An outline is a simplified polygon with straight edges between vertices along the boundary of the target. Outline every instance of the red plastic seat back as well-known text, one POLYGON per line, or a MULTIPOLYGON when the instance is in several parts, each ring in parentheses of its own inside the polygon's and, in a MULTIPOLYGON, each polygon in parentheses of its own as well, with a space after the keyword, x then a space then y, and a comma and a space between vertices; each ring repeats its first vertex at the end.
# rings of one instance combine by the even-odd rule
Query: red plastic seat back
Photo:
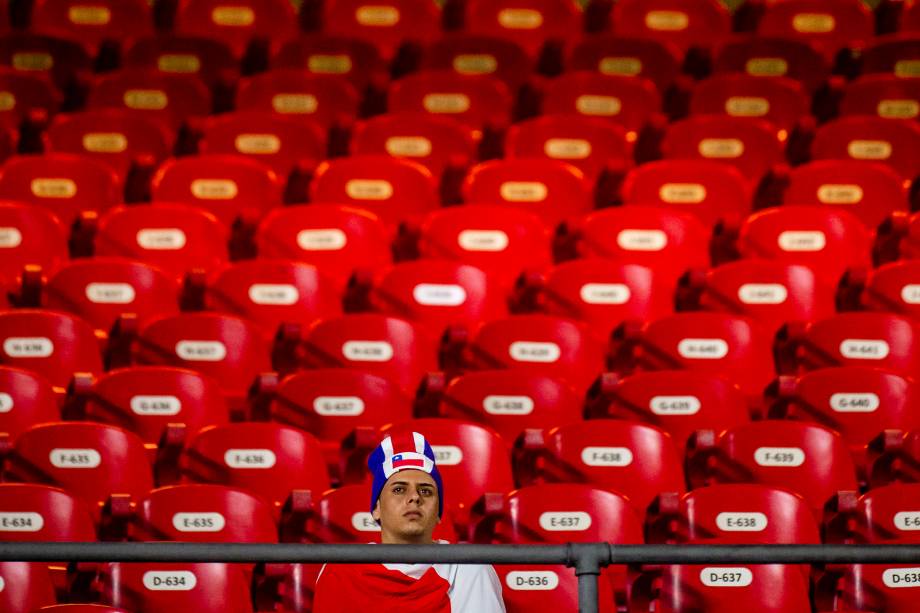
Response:
POLYGON ((203 117, 211 111, 211 99, 209 91, 197 76, 183 73, 170 73, 148 68, 130 68, 98 76, 92 85, 87 104, 88 109, 126 109, 157 120, 176 130, 185 121, 192 117, 203 117))
POLYGON ((70 492, 57 488, 44 485, 21 483, 0 483, 0 503, 6 515, 6 520, 0 523, 0 534, 4 541, 89 542, 96 540, 96 530, 92 513, 87 503, 70 492))
POLYGON ((8 433, 13 439, 21 432, 33 425, 41 423, 60 420, 60 412, 55 391, 49 382, 36 373, 3 365, 0 369, 0 432, 8 433))
POLYGON ((917 590, 914 583, 917 571, 916 566, 895 564, 875 565, 862 564, 844 567, 843 575, 837 586, 838 601, 843 605, 854 610, 881 610, 892 613, 909 613, 916 605, 917 590))
POLYGON ((0 276, 12 279, 23 271, 24 266, 31 264, 40 266, 50 274, 60 266, 68 257, 66 228, 56 216, 46 209, 20 203, 3 201, 0 205, 0 276))
POLYGON ((615 5, 611 18, 613 30, 616 34, 649 38, 662 42, 676 45, 683 50, 694 46, 709 47, 731 32, 731 18, 725 7, 713 0, 626 0, 615 5))
POLYGON ((766 79, 748 74, 722 73, 704 80, 694 89, 690 104, 690 111, 692 115, 709 114, 760 118, 768 121, 778 129, 792 131, 800 119, 809 115, 810 99, 801 84, 791 79, 780 77, 766 79))
POLYGON ((524 48, 510 40, 483 35, 458 33, 448 35, 433 42, 426 47, 423 53, 422 67, 427 70, 449 70, 458 75, 485 75, 497 78, 506 84, 513 94, 524 83, 534 70, 535 60, 530 57, 524 48))
POLYGON ((913 79, 905 79, 889 74, 869 74, 847 84, 840 105, 840 114, 844 116, 855 115, 875 115, 879 117, 893 119, 915 119, 920 113, 920 83, 913 79))
POLYGON ((787 77, 802 83, 809 92, 814 92, 824 83, 830 71, 828 61, 821 53, 806 42, 788 38, 749 35, 738 37, 722 45, 716 53, 713 63, 713 73, 744 73, 752 76, 768 78, 779 77, 787 77))
MULTIPOLYGON (((496 565, 495 569, 502 587, 502 598, 507 611, 515 613, 544 609, 561 611, 576 610, 579 602, 578 580, 572 569, 563 566, 531 565, 496 565)), ((611 585, 608 572, 602 572, 598 578, 598 611, 602 613, 613 613, 616 609, 614 598, 614 589, 625 593, 625 584, 611 585)))
POLYGON ((295 11, 292 5, 284 0, 236 0, 231 4, 225 4, 223 0, 183 0, 179 3, 175 18, 174 28, 178 33, 216 39, 228 45, 237 57, 242 56, 252 37, 266 38, 270 42, 289 38, 297 32, 295 11))
POLYGON ((309 433, 273 423, 244 422, 205 428, 189 441, 181 461, 184 481, 188 483, 208 483, 239 488, 262 497, 277 508, 285 502, 292 490, 310 490, 315 497, 329 488, 329 479, 319 442, 309 433))
POLYGON ((153 34, 153 17, 149 4, 141 0, 104 0, 88 5, 79 0, 39 0, 32 9, 31 28, 35 31, 77 40, 84 45, 91 54, 95 54, 99 45, 106 40, 119 40, 153 34))
POLYGON ((917 543, 919 539, 916 527, 916 515, 914 510, 920 497, 920 484, 912 483, 898 483, 892 485, 877 487, 864 494, 859 501, 858 514, 863 540, 870 543, 878 543, 895 541, 902 543, 917 543))
POLYGON ((890 312, 904 316, 916 321, 920 321, 920 296, 918 292, 917 282, 920 277, 920 264, 912 259, 883 265, 870 272, 863 291, 860 297, 860 304, 867 310, 890 312))
POLYGON ((756 29, 759 34, 770 36, 786 36, 804 40, 819 48, 831 59, 843 47, 859 47, 874 36, 875 27, 872 10, 858 0, 848 0, 840 2, 826 3, 819 0, 795 0, 786 2, 768 3, 756 29))
POLYGON ((132 68, 154 69, 165 73, 195 75, 208 86, 212 86, 228 75, 235 76, 238 69, 238 63, 231 51, 226 45, 215 39, 161 33, 152 37, 143 37, 132 42, 124 51, 122 62, 125 67, 132 68))
POLYGON ((103 368, 99 345, 91 326, 80 318, 65 313, 32 309, 18 309, 0 313, 0 364, 26 369, 40 374, 56 387, 65 388, 74 372, 102 373, 103 368))
POLYGON ((406 42, 425 42, 437 39, 440 35, 440 27, 441 15, 436 3, 431 0, 388 0, 371 4, 365 4, 364 0, 338 0, 325 3, 323 31, 327 33, 355 38, 373 43, 386 61, 392 60, 400 46, 406 42))
POLYGON ((920 75, 920 39, 915 32, 906 32, 879 37, 865 46, 861 59, 861 72, 865 74, 882 73, 891 74, 899 78, 912 78, 920 75))
POLYGON ((92 68, 92 59, 82 45, 74 41, 44 35, 25 32, 12 32, 0 36, 0 65, 11 67, 15 70, 48 78, 60 89, 72 84, 77 77, 86 75, 92 68))
POLYGON ((307 120, 326 128, 334 124, 351 122, 358 114, 359 95, 348 81, 335 75, 315 74, 295 69, 275 69, 242 80, 237 90, 236 109, 240 111, 254 111, 273 112, 295 119, 307 120))
POLYGON ((572 0, 474 0, 466 4, 465 27, 470 32, 514 41, 536 58, 546 40, 562 41, 569 40, 577 37, 581 30, 583 18, 579 9, 572 0))
POLYGON ((61 101, 61 96, 52 83, 41 77, 6 67, 1 67, 0 73, 0 124, 10 128, 16 128, 31 110, 43 110, 50 117, 57 111, 61 101))
POLYGON ((0 594, 0 606, 10 613, 30 613, 40 607, 53 605, 56 601, 55 590, 47 565, 40 563, 14 562, 5 561, 0 563, 0 578, 5 588, 0 594))
POLYGON ((617 35, 610 36, 586 37, 576 43, 568 59, 570 70, 599 72, 603 75, 623 77, 640 77, 648 79, 656 86, 659 92, 664 92, 672 85, 680 73, 682 57, 677 48, 670 44, 644 38, 617 35))
POLYGON ((271 60, 271 68, 289 68, 306 70, 314 74, 329 74, 338 75, 347 79, 361 93, 369 85, 385 84, 388 78, 388 66, 381 56, 377 47, 370 42, 345 35, 321 34, 312 34, 292 39, 284 43, 271 60))
POLYGON ((627 129, 629 138, 635 138, 655 113, 661 112, 661 98, 653 82, 643 78, 610 75, 588 70, 566 72, 547 83, 541 105, 544 114, 576 114, 611 121, 627 129))
POLYGON ((912 181, 920 172, 920 160, 916 154, 920 146, 920 129, 914 121, 857 116, 838 119, 822 126, 816 133, 812 146, 812 159, 849 159, 882 163, 892 168, 906 181, 912 181))

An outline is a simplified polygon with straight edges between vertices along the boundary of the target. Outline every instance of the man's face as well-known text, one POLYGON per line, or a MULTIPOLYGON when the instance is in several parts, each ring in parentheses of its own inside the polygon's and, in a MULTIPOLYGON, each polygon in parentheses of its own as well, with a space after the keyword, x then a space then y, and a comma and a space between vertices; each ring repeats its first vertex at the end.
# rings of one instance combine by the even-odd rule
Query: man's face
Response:
POLYGON ((384 486, 372 515, 381 524, 383 544, 405 544, 431 543, 433 530, 438 522, 439 494, 435 483, 429 474, 418 470, 406 469, 395 473, 390 477, 384 486))

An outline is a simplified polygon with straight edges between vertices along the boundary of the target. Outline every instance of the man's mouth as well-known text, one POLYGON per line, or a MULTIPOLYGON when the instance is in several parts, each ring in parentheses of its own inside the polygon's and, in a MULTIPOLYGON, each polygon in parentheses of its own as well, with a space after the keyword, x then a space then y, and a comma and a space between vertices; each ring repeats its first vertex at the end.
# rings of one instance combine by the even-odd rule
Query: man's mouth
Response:
POLYGON ((404 517, 409 518, 421 518, 422 516, 421 512, 415 511, 409 511, 405 513, 404 512, 404 517))

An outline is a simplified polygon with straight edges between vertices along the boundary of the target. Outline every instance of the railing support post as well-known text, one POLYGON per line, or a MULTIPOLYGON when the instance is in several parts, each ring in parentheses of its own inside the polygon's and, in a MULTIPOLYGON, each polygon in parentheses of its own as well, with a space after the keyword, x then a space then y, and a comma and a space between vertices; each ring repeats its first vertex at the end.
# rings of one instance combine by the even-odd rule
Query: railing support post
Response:
POLYGON ((605 543, 588 543, 586 544, 569 544, 569 561, 567 565, 575 567, 575 573, 578 579, 578 591, 579 613, 598 613, 599 607, 599 598, 598 581, 602 566, 606 567, 610 562, 611 556, 610 546, 605 543))

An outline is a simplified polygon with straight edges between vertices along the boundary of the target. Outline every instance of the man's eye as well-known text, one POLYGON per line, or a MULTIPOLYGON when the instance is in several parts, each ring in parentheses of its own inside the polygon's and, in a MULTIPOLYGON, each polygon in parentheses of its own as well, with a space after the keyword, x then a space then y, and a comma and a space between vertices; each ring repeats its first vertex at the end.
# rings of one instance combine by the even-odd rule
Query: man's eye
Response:
POLYGON ((420 488, 420 493, 425 496, 429 496, 432 495, 432 490, 427 488, 422 488, 421 490, 420 488))
POLYGON ((404 489, 402 486, 397 486, 393 488, 393 492, 396 493, 402 493, 404 489))

